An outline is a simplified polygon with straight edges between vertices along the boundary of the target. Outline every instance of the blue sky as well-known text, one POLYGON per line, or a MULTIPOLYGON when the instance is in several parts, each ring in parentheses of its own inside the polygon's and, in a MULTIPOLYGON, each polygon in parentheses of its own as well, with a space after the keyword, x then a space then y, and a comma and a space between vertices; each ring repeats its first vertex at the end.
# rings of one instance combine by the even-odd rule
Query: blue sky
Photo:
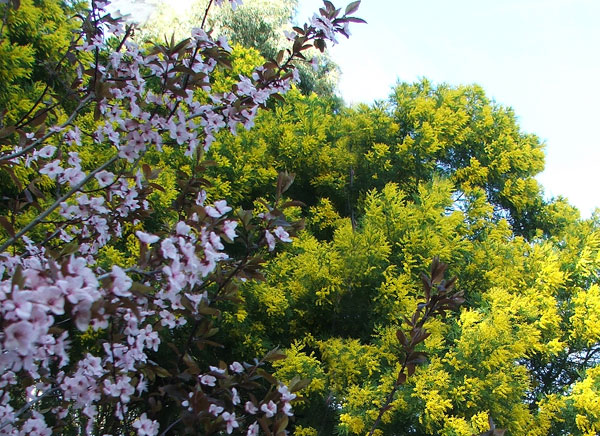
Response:
MULTIPOLYGON (((587 217, 600 203, 598 190, 600 173, 600 89, 600 0, 429 0, 413 1, 363 0, 357 15, 367 20, 368 24, 351 26, 352 36, 331 49, 332 56, 342 69, 340 91, 347 103, 371 102, 375 99, 386 99, 396 81, 414 81, 423 76, 437 83, 444 82, 455 85, 477 83, 497 102, 513 108, 524 131, 538 135, 546 144, 546 169, 538 178, 545 190, 547 197, 563 195, 587 217)), ((321 0, 300 0, 299 21, 307 18, 323 4, 321 0)), ((333 1, 340 8, 348 2, 333 1)))

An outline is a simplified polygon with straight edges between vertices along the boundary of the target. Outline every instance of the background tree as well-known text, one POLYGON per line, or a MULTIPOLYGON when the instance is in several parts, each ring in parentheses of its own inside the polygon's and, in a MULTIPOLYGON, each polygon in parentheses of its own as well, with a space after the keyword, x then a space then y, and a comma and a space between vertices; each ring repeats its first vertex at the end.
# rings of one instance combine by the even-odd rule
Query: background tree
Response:
POLYGON ((288 359, 277 363, 280 377, 306 376, 313 381, 305 388, 297 423, 300 434, 362 434, 371 426, 397 375, 398 344, 394 334, 419 301, 419 271, 436 253, 450 265, 466 298, 465 308, 455 317, 433 322, 424 349, 433 356, 429 365, 417 371, 417 377, 399 390, 390 410, 383 415, 382 434, 472 434, 489 430, 488 416, 511 434, 591 434, 597 425, 595 399, 598 393, 593 370, 598 364, 595 319, 586 308, 595 307, 598 225, 595 219, 583 221, 576 210, 560 199, 544 203, 534 176, 543 165, 540 142, 521 132, 511 112, 489 102, 478 87, 441 87, 429 97, 422 95, 423 84, 397 86, 402 90, 420 90, 414 94, 402 94, 402 106, 397 106, 393 96, 390 105, 362 106, 331 115, 325 101, 293 94, 276 110, 259 116, 255 131, 220 138, 212 152, 215 159, 238 168, 214 184, 238 192, 243 203, 240 180, 252 173, 256 186, 249 197, 262 196, 258 180, 285 168, 297 174, 289 196, 307 203, 298 213, 306 218, 307 230, 266 267, 266 282, 244 286, 240 301, 221 321, 224 330, 244 334, 232 336, 229 345, 245 356, 279 344, 285 346, 288 359), (523 222, 517 205, 540 208, 535 221, 523 222), (535 189, 521 192, 504 188, 531 184, 535 189))
MULTIPOLYGON (((20 127, 40 114, 38 110, 67 104, 69 96, 74 97, 70 87, 76 76, 74 59, 68 50, 75 40, 78 23, 71 18, 81 9, 80 3, 51 0, 35 1, 23 0, 18 9, 10 7, 10 1, 0 4, 2 23, 0 30, 0 80, 3 85, 0 91, 0 105, 3 109, 0 120, 0 126, 16 125, 20 127)), ((70 106, 77 104, 71 100, 70 106)))
MULTIPOLYGON (((226 36, 231 43, 256 49, 266 59, 274 58, 278 52, 288 46, 289 42, 285 32, 290 35, 297 9, 297 0, 247 0, 233 10, 232 8, 211 9, 207 19, 207 24, 217 34, 226 36)), ((198 26, 202 21, 208 4, 208 0, 196 0, 187 5, 187 13, 181 13, 182 4, 175 7, 169 2, 158 2, 152 8, 156 11, 151 14, 148 22, 144 24, 138 32, 138 39, 143 40, 155 40, 169 39, 173 34, 177 40, 186 36, 193 27, 198 26)), ((307 51, 307 61, 314 59, 314 63, 296 62, 300 78, 299 88, 305 95, 314 92, 320 95, 333 97, 339 80, 339 69, 327 53, 314 49, 307 51)), ((123 6, 123 12, 128 13, 128 9, 123 6)))

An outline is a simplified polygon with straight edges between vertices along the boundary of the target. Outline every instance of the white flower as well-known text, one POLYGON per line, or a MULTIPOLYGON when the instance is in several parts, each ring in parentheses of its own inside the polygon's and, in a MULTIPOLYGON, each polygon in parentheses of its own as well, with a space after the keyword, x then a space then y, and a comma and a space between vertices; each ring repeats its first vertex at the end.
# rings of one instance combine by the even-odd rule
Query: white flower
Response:
POLYGON ((268 247, 269 251, 273 251, 275 247, 275 239, 273 235, 267 230, 265 232, 265 237, 268 247))
POLYGON ((257 436, 259 431, 259 427, 256 421, 253 424, 249 426, 247 432, 246 436, 257 436))

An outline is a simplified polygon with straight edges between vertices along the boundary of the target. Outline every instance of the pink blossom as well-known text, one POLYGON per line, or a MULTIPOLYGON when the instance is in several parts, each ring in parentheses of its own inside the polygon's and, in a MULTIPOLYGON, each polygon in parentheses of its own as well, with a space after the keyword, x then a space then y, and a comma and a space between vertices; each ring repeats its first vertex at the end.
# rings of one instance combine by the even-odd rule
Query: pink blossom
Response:
POLYGON ((220 415, 223 412, 224 408, 216 405, 214 404, 210 404, 208 411, 211 414, 216 417, 220 415))
POLYGON ((185 236, 189 234, 191 230, 191 227, 184 222, 182 221, 181 221, 177 223, 176 227, 176 231, 178 235, 180 235, 185 236))
POLYGON ((134 421, 132 425, 137 431, 137 436, 157 436, 159 429, 159 425, 157 421, 153 421, 148 418, 146 413, 143 413, 139 418, 134 421))
POLYGON ((260 410, 264 412, 267 418, 270 418, 274 416, 277 412, 277 406, 272 400, 267 404, 262 404, 260 410))
POLYGON ((290 238, 288 233, 280 226, 277 226, 273 232, 282 242, 293 242, 290 238))
POLYGON ((226 425, 226 430, 227 434, 231 434, 233 431, 233 429, 239 427, 239 423, 236 420, 235 413, 223 412, 222 416, 226 425))
POLYGON ((330 40, 335 44, 338 42, 335 35, 335 28, 333 24, 330 19, 324 16, 320 16, 315 13, 311 20, 310 24, 316 29, 323 34, 325 38, 330 40))
POLYGON ((43 158, 49 158, 53 156, 56 150, 55 146, 48 145, 48 146, 43 147, 42 149, 37 152, 37 156, 43 158))
POLYGON ((213 376, 206 374, 204 375, 202 375, 199 379, 200 383, 208 386, 213 387, 215 386, 216 378, 213 376))
POLYGON ((26 421, 23 426, 20 434, 32 436, 51 436, 52 432, 45 422, 43 415, 38 412, 33 412, 33 416, 26 421))
POLYGON ((267 230, 265 232, 265 237, 268 247, 269 251, 273 251, 275 247, 275 239, 273 235, 267 230))
POLYGON ((64 298, 63 294, 60 289, 56 286, 48 286, 40 289, 39 293, 41 298, 51 311, 53 313, 56 315, 64 315, 64 298))
POLYGON ((66 141, 70 143, 74 143, 77 145, 81 145, 81 133, 80 129, 76 126, 70 130, 65 133, 64 137, 66 141))
POLYGON ((96 178, 98 182, 100 187, 105 187, 113 183, 114 179, 114 174, 108 171, 103 170, 97 173, 96 172, 95 178, 96 178))
POLYGON ((21 355, 24 356, 28 354, 36 339, 37 332, 33 325, 29 322, 24 320, 9 325, 4 329, 5 337, 4 348, 10 351, 15 351, 21 355))
POLYGON ((41 169, 38 171, 42 174, 46 175, 53 180, 63 173, 64 169, 60 166, 60 162, 59 160, 55 160, 47 164, 41 169))
POLYGON ((158 236, 141 231, 136 231, 136 234, 142 243, 148 244, 152 244, 156 242, 160 239, 158 236))
POLYGON ((147 379, 146 381, 143 374, 141 374, 140 377, 139 381, 136 387, 136 391, 138 392, 138 395, 140 395, 148 390, 148 386, 147 379))
POLYGON ((283 413, 288 416, 292 416, 294 415, 293 413, 291 404, 286 402, 283 407, 282 410, 283 413))
POLYGON ((82 182, 85 177, 85 173, 83 173, 79 167, 72 167, 65 169, 58 180, 62 183, 69 183, 72 187, 77 185, 82 182))
POLYGON ((116 295, 120 297, 128 297, 132 295, 129 290, 132 284, 132 279, 127 276, 124 270, 116 265, 113 265, 112 270, 111 276, 113 280, 112 292, 116 295))
POLYGON ((229 366, 230 370, 238 374, 243 372, 244 370, 244 368, 238 361, 234 362, 229 366))
POLYGON ((246 436, 257 436, 259 432, 259 427, 257 422, 255 422, 249 426, 247 430, 246 436))
POLYGON ((166 326, 172 329, 176 326, 176 319, 175 315, 170 312, 166 310, 163 310, 159 313, 161 317, 161 325, 166 326))
MULTIPOLYGON (((0 378, 0 422, 19 420, 19 428, 9 423, 0 433, 44 435, 52 434, 37 406, 16 418, 13 407, 22 399, 49 388, 39 382, 44 376, 60 390, 61 404, 48 411, 63 420, 71 410, 87 421, 80 430, 92 435, 101 405, 113 404, 111 420, 132 420, 138 436, 157 435, 159 424, 144 413, 136 419, 136 409, 127 406, 134 394, 144 395, 149 386, 142 373, 151 362, 146 352, 157 352, 168 335, 160 336, 159 331, 177 328, 192 319, 199 306, 211 304, 207 292, 200 293, 198 285, 228 257, 223 243, 235 239, 237 222, 223 219, 232 209, 224 199, 204 208, 206 192, 199 193, 195 207, 160 243, 160 251, 150 251, 147 265, 131 265, 133 271, 147 269, 146 285, 157 290, 141 296, 131 294, 133 281, 122 267, 110 264, 108 273, 104 272, 106 256, 98 257, 101 249, 114 239, 125 237, 123 229, 134 229, 147 215, 139 213, 150 208, 149 189, 137 161, 151 144, 160 152, 163 139, 170 137, 186 155, 192 155, 202 141, 207 149, 222 128, 252 127, 258 110, 273 94, 287 92, 292 81, 266 74, 266 68, 257 68, 251 78, 240 76, 236 85, 218 95, 211 90, 216 63, 212 53, 232 50, 224 37, 215 41, 201 29, 193 30, 193 39, 175 54, 146 54, 129 40, 118 23, 88 27, 80 50, 106 49, 107 32, 124 38, 121 52, 111 52, 81 67, 92 69, 101 83, 110 84, 97 103, 104 120, 86 132, 85 172, 77 149, 84 137, 76 119, 45 130, 52 134, 66 129, 63 139, 52 138, 53 143, 67 143, 53 162, 40 161, 56 156, 57 146, 45 144, 41 133, 25 132, 25 142, 9 151, 24 155, 10 160, 11 165, 38 165, 40 174, 79 190, 61 201, 56 218, 61 222, 49 237, 76 245, 78 255, 66 258, 57 250, 47 251, 39 242, 46 237, 43 230, 13 246, 19 254, 3 254, 0 263, 0 297, 2 301, 2 321, 0 364, 4 371, 0 378), (70 364, 69 336, 73 323, 78 330, 111 328, 111 334, 91 335, 99 355, 86 354, 70 364), (198 80, 183 81, 182 65, 198 73, 198 80), (146 80, 169 81, 169 86, 147 90, 146 80), (18 267, 23 271, 24 283, 13 287, 12 277, 18 267), (205 91, 208 98, 195 102, 197 88, 205 91), (112 151, 111 161, 96 161, 105 152, 112 151), (89 150, 105 150, 90 157, 89 150)), ((260 408, 269 418, 279 411, 291 416, 291 403, 296 396, 280 385, 281 405, 263 403, 260 408)), ((220 417, 228 435, 240 426, 234 413, 211 403, 209 413, 220 417)), ((334 35, 341 28, 325 18, 315 18, 316 29, 307 29, 309 38, 334 35)), ((281 226, 265 232, 265 241, 272 251, 277 239, 288 243, 289 235, 281 226)), ((198 383, 212 388, 227 370, 223 366, 199 377, 198 383)), ((157 244, 161 238, 139 230, 134 233, 142 244, 157 244)), ((222 389, 230 389, 230 401, 235 406, 242 404, 238 389, 225 384, 222 389)), ((101 1, 93 3, 97 15, 90 23, 102 22, 101 1)), ((230 373, 241 374, 245 369, 240 362, 229 364, 230 373)), ((58 186, 47 193, 61 195, 70 191, 68 186, 58 186)), ((248 414, 257 414, 260 410, 250 401, 244 405, 248 414)), ((257 436, 259 427, 255 421, 245 434, 257 436)), ((179 403, 187 409, 192 401, 187 399, 179 403)), ((234 9, 242 1, 228 0, 234 9)), ((216 388, 213 395, 224 395, 216 388)))
POLYGON ((232 388, 232 402, 235 406, 236 405, 240 404, 240 398, 238 392, 236 388, 232 388))
POLYGON ((226 200, 219 200, 214 203, 214 207, 210 206, 206 206, 205 209, 206 213, 211 217, 215 218, 219 218, 228 212, 232 210, 232 208, 228 206, 226 200))
POLYGON ((210 371, 217 374, 221 375, 225 374, 225 370, 218 367, 213 366, 209 366, 210 371))
POLYGON ((294 41, 297 35, 297 33, 293 31, 290 31, 284 30, 284 36, 290 41, 294 41))
POLYGON ((176 248, 172 241, 169 239, 164 239, 161 243, 161 251, 163 255, 165 258, 176 259, 178 253, 176 248))
POLYGON ((245 404, 245 411, 248 413, 253 415, 257 413, 259 409, 250 401, 247 401, 245 404))
POLYGON ((282 384, 277 389, 281 396, 281 401, 286 402, 293 400, 297 397, 297 395, 290 392, 287 386, 282 384))
POLYGON ((29 320, 33 309, 33 305, 31 300, 33 296, 31 291, 21 290, 14 290, 13 295, 12 301, 7 302, 7 309, 10 308, 18 318, 25 320, 29 320))

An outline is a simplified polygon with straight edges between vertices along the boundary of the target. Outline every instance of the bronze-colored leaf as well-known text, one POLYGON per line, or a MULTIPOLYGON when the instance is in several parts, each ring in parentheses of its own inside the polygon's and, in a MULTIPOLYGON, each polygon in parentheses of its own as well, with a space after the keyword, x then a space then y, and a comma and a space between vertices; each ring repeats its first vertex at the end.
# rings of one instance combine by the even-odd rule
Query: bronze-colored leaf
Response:
POLYGON ((408 345, 408 340, 402 329, 398 329, 396 332, 396 335, 399 342, 405 347, 409 346, 408 345))
POLYGON ((367 24, 367 21, 363 19, 356 17, 348 17, 344 19, 347 20, 345 21, 352 22, 362 24, 367 24))
POLYGON ((406 364, 410 364, 419 365, 423 364, 427 362, 427 353, 423 352, 413 352, 408 356, 406 364))
POLYGON ((276 349, 274 349, 267 353, 264 358, 265 361, 273 361, 286 359, 287 357, 285 354, 276 349))
POLYGON ((357 11, 360 5, 361 1, 359 0, 349 3, 345 10, 345 15, 348 15, 353 13, 357 11))
POLYGON ((273 431, 276 436, 283 436, 285 433, 285 429, 286 429, 289 422, 288 416, 287 415, 283 415, 280 419, 275 422, 273 426, 273 431))
POLYGON ((290 392, 296 392, 301 390, 309 386, 312 380, 308 378, 304 378, 297 381, 292 380, 290 384, 290 389, 289 387, 290 392))
POLYGON ((325 41, 322 39, 316 39, 314 43, 315 48, 316 48, 322 53, 323 53, 326 47, 325 41))
POLYGON ((270 383, 274 385, 277 385, 277 381, 273 376, 263 369, 262 368, 258 368, 256 371, 257 374, 266 380, 270 383))
POLYGON ((263 431, 265 432, 266 436, 272 436, 271 430, 269 428, 267 419, 264 417, 262 417, 257 419, 263 431))
POLYGON ((11 237, 15 237, 15 232, 14 228, 8 219, 4 216, 0 216, 0 223, 11 237))

